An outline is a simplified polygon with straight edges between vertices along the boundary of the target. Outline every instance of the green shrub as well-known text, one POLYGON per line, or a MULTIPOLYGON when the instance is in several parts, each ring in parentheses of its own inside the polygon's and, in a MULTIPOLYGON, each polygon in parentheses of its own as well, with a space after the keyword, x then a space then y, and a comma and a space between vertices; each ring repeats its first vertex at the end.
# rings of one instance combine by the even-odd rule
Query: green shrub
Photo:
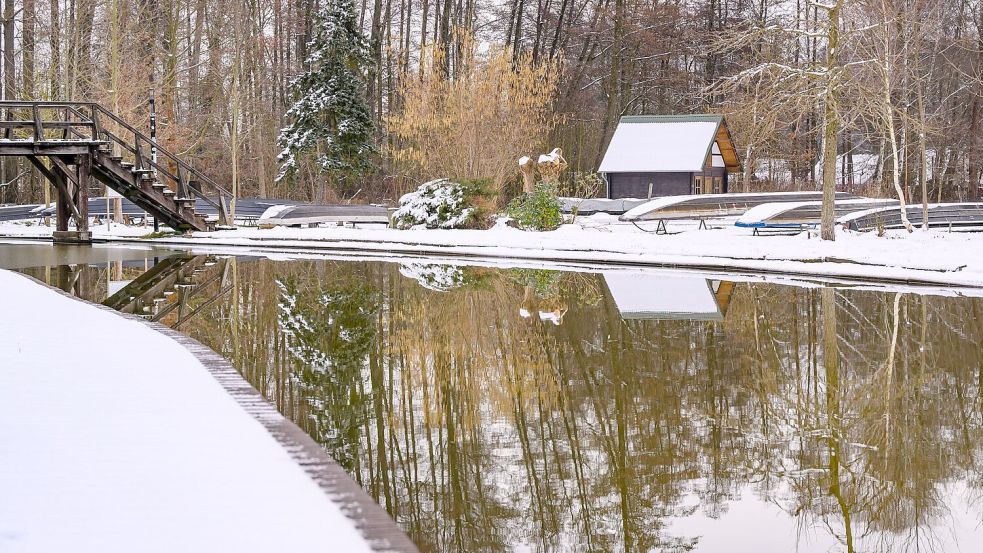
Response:
POLYGON ((556 185, 545 183, 536 184, 534 191, 530 193, 525 193, 513 199, 508 206, 507 213, 523 230, 530 230, 545 231, 554 230, 562 224, 561 204, 557 197, 556 185))

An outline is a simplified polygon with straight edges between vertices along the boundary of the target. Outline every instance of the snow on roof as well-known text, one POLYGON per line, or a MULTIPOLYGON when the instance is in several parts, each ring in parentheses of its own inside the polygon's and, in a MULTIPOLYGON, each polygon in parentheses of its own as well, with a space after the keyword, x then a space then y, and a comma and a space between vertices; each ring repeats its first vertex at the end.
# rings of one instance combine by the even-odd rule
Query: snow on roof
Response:
POLYGON ((689 172, 702 170, 723 118, 717 114, 696 116, 639 116, 622 118, 609 144, 599 168, 601 173, 622 172, 689 172))
POLYGON ((720 320, 723 316, 707 279, 690 277, 686 278, 623 272, 610 271, 604 273, 604 279, 623 319, 669 319, 720 320))

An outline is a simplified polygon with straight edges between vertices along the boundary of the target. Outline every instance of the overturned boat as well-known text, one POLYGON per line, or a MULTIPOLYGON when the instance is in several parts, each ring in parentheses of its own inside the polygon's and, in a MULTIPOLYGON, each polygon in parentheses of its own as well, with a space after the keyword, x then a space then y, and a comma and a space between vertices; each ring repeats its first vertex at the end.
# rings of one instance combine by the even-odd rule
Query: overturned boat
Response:
POLYGON ((599 213, 604 213, 612 215, 621 215, 634 208, 651 200, 645 199, 619 198, 621 199, 591 198, 560 197, 559 200, 561 204, 561 212, 565 214, 574 214, 587 216, 599 213))
POLYGON ((385 206, 369 205, 283 205, 272 207, 266 210, 258 220, 258 224, 262 226, 291 226, 314 225, 322 223, 333 223, 337 224, 352 223, 376 223, 389 225, 390 220, 389 211, 385 206))
MULTIPOLYGON (((689 219, 697 220, 701 219, 738 216, 759 205, 774 203, 822 201, 822 191, 804 191, 798 192, 747 193, 704 194, 662 197, 644 203, 631 209, 618 219, 622 221, 659 221, 689 219)), ((836 192, 836 200, 856 199, 860 197, 846 192, 836 192)))
MULTIPOLYGON (((928 205, 928 216, 927 220, 929 228, 947 228, 953 230, 983 230, 983 203, 940 203, 928 205)), ((838 219, 837 223, 848 229, 858 231, 869 231, 877 229, 903 229, 900 209, 896 206, 875 208, 846 215, 838 219)), ((911 224, 916 227, 922 226, 924 213, 922 204, 906 205, 906 214, 911 224)))
MULTIPOLYGON (((814 227, 820 225, 822 209, 822 201, 777 203, 763 204, 750 209, 738 218, 734 226, 745 228, 760 229, 794 230, 814 227)), ((898 209, 899 201, 890 199, 852 198, 850 199, 837 199, 834 203, 834 217, 838 218, 853 213, 876 209, 898 209)))

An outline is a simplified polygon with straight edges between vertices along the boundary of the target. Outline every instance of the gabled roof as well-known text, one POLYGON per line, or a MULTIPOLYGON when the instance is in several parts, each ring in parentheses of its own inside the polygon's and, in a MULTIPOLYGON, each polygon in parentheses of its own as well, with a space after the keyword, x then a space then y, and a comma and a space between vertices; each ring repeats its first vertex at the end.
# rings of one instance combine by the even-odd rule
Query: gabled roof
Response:
POLYGON ((724 116, 717 114, 697 114, 699 115, 627 116, 621 118, 599 168, 601 173, 630 172, 695 172, 703 170, 716 143, 727 171, 739 171, 741 167, 724 116))

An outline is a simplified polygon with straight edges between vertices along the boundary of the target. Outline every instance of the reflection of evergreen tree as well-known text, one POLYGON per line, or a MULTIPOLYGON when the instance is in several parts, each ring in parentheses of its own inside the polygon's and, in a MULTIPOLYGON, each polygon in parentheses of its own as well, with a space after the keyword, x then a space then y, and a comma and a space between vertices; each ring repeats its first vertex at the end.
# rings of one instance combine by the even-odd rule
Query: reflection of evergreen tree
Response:
POLYGON ((298 385, 308 408, 309 433, 330 452, 343 467, 350 471, 357 465, 360 428, 366 419, 369 400, 361 385, 362 374, 375 333, 375 315, 378 310, 379 299, 375 290, 363 284, 352 284, 329 290, 318 289, 300 290, 293 281, 277 282, 280 292, 279 326, 288 336, 288 349, 294 360, 291 376, 298 385))

